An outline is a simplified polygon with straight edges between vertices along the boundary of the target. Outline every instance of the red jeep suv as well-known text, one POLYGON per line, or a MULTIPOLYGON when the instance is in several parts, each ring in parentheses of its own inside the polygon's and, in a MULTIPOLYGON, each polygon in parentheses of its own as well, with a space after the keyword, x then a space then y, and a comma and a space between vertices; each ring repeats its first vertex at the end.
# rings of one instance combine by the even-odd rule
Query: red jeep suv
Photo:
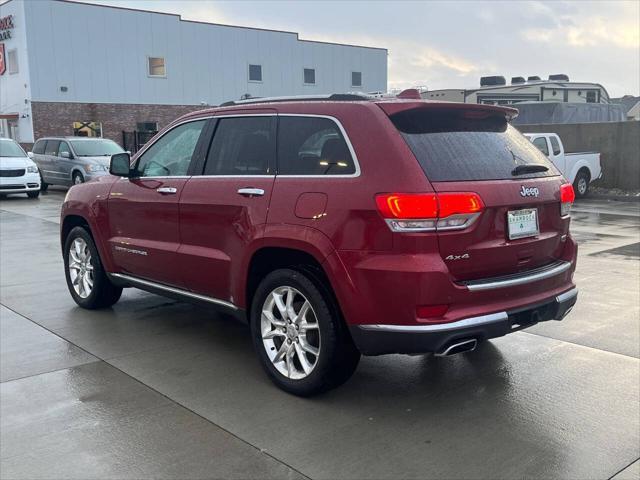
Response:
POLYGON ((518 111, 497 106, 424 101, 408 93, 389 99, 347 94, 312 98, 277 98, 240 101, 186 115, 167 126, 132 159, 125 153, 112 155, 110 175, 70 189, 62 209, 61 236, 67 284, 75 302, 86 309, 108 307, 118 300, 124 287, 135 287, 183 300, 208 304, 247 320, 261 364, 277 386, 299 395, 310 395, 339 385, 352 375, 361 355, 430 352, 446 356, 474 349, 476 344, 551 319, 561 320, 576 302, 577 290, 572 281, 578 249, 568 230, 574 190, 541 152, 508 123, 518 111))

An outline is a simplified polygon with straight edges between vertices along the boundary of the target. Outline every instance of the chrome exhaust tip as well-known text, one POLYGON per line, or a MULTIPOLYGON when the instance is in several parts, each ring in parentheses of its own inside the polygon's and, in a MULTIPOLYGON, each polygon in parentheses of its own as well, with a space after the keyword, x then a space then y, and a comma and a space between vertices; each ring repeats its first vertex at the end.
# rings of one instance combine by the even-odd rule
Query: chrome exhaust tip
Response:
POLYGON ((478 343, 476 339, 470 339, 459 342, 453 343, 440 352, 435 353, 435 356, 439 356, 443 357, 455 355, 461 353, 472 351, 476 348, 477 344, 478 343))

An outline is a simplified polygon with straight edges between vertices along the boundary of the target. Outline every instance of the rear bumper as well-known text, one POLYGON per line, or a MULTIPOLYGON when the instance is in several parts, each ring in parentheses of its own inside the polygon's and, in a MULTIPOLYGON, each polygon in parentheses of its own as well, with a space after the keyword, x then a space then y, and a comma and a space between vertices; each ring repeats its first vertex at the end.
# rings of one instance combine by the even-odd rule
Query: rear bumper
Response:
POLYGON ((479 341, 502 336, 544 321, 553 320, 562 320, 577 302, 578 289, 574 287, 567 291, 538 303, 507 311, 503 311, 467 318, 449 323, 422 325, 396 325, 386 324, 364 325, 353 325, 349 327, 354 341, 361 352, 365 355, 376 355, 394 353, 416 353, 441 352, 454 343, 469 339, 475 339, 479 341))

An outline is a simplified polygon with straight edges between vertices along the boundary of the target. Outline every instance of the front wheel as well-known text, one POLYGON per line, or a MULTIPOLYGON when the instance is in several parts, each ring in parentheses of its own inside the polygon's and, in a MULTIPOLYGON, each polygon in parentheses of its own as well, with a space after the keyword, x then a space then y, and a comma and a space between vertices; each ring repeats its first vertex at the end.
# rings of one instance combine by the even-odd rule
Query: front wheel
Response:
POLYGON ((575 193, 577 197, 585 197, 589 190, 590 174, 584 171, 579 171, 575 179, 573 184, 575 193))
POLYGON ((331 389, 345 382, 354 372, 358 364, 360 355, 347 332, 331 297, 314 278, 293 269, 280 269, 270 273, 262 280, 253 298, 250 321, 253 342, 263 367, 273 382, 282 389, 295 395, 308 396, 331 389))
POLYGON ((90 309, 106 308, 116 303, 122 294, 122 288, 112 284, 103 269, 96 246, 89 232, 84 228, 79 226, 72 229, 65 240, 63 254, 66 280, 70 294, 76 303, 83 308, 90 309))
POLYGON ((75 172, 73 175, 73 184, 76 185, 84 183, 85 180, 83 174, 80 172, 75 172))

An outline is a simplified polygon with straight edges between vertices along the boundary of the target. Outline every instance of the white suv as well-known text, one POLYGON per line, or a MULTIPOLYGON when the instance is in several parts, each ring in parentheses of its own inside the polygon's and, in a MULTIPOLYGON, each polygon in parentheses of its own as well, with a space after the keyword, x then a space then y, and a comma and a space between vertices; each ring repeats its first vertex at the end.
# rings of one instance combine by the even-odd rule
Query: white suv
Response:
POLYGON ((19 193, 25 193, 31 198, 37 198, 40 192, 41 182, 37 166, 27 155, 18 143, 11 139, 5 138, 0 138, 0 195, 19 193))

